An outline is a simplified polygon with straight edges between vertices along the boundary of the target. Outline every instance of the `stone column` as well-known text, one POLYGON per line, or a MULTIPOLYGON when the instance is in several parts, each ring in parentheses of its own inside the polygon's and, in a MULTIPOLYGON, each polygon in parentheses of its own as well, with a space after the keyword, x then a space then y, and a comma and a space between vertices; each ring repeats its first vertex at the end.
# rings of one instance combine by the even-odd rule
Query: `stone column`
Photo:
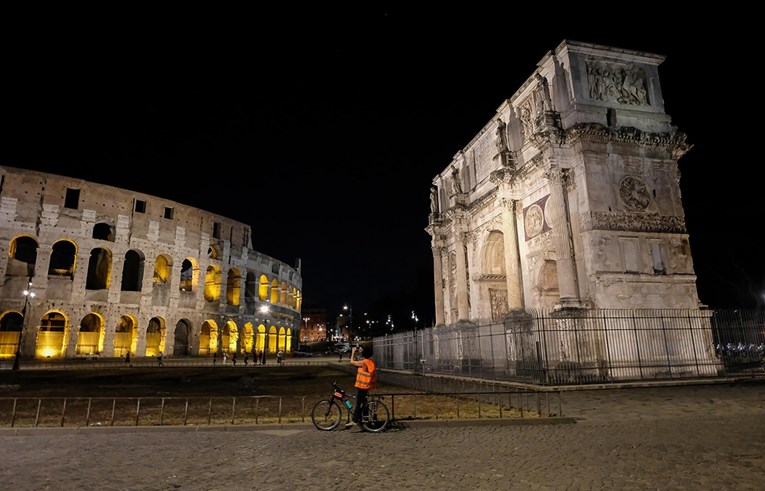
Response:
POLYGON ((553 162, 546 174, 550 184, 550 196, 545 212, 549 214, 549 220, 552 228, 553 240, 556 255, 561 307, 577 307, 581 305, 579 293, 571 232, 565 195, 565 176, 559 167, 553 162))
POLYGON ((465 250, 465 236, 463 232, 457 231, 455 239, 456 268, 455 277, 455 287, 457 302, 458 317, 457 321, 464 320, 469 320, 470 316, 469 307, 467 276, 467 264, 465 250))
MULTIPOLYGON (((450 313, 451 311, 452 300, 449 294, 451 290, 451 280, 449 274, 443 276, 444 280, 442 284, 442 291, 444 292, 443 299, 443 311, 444 323, 451 323, 450 313)), ((447 266, 447 270, 448 272, 449 260, 449 254, 447 249, 443 248, 440 251, 441 266, 447 266)))
POLYGON ((507 296, 508 308, 511 310, 518 310, 523 308, 522 291, 520 273, 518 240, 516 218, 516 209, 517 201, 509 199, 502 199, 502 216, 504 240, 505 266, 506 274, 507 296))
POLYGON ((441 247, 432 247, 433 258, 434 276, 435 312, 435 324, 438 325, 444 324, 444 298, 443 275, 443 269, 441 251, 441 247))

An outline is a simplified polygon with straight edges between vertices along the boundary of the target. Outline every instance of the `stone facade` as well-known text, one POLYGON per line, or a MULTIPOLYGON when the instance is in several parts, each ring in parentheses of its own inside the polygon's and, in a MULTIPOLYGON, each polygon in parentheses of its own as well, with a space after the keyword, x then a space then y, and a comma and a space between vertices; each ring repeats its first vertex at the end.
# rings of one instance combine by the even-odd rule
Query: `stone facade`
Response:
POLYGON ((468 321, 480 323, 500 322, 509 311, 535 309, 651 309, 700 308, 679 183, 678 159, 690 149, 686 136, 674 127, 665 111, 658 71, 663 56, 566 40, 543 57, 530 77, 433 181, 428 232, 432 236, 437 326, 468 321))
POLYGON ((187 356, 241 353, 291 351, 300 330, 302 295, 301 265, 293 267, 252 249, 250 226, 222 216, 150 195, 58 175, 0 166, 0 251, 6 259, 0 261, 0 358, 14 358, 18 348, 22 359, 70 358, 88 356, 187 356))

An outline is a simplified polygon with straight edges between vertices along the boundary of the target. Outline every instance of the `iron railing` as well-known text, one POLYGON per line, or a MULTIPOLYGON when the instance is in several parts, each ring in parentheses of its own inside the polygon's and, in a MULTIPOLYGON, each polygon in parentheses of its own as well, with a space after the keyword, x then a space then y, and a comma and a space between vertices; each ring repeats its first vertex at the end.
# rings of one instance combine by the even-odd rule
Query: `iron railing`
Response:
POLYGON ((735 375, 765 376, 765 310, 710 310, 706 309, 658 310, 639 309, 633 310, 595 309, 591 310, 527 311, 508 316, 502 322, 479 324, 466 322, 374 338, 374 357, 380 368, 410 371, 423 374, 437 374, 546 385, 565 385, 696 378, 712 378, 735 375))
MULTIPOLYGON (((298 423, 310 423, 315 397, 297 396, 264 396, 209 397, 43 397, 0 398, 0 428, 168 426, 260 425, 298 423)), ((391 419, 395 421, 409 421, 418 420, 538 418, 562 416, 560 391, 542 392, 525 389, 504 390, 457 392, 436 394, 414 393, 374 393, 382 397, 391 412, 391 419)))

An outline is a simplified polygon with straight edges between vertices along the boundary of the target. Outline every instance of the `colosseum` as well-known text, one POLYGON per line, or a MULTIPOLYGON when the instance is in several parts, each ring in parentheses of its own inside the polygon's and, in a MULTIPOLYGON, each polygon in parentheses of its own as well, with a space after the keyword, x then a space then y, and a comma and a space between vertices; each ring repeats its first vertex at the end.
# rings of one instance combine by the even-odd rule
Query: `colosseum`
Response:
POLYGON ((0 364, 26 362, 73 358, 108 357, 206 356, 262 353, 291 352, 299 333, 302 298, 301 265, 299 259, 294 267, 252 249, 250 226, 197 208, 134 191, 43 172, 0 166, 0 249, 7 261, 0 261, 0 364))

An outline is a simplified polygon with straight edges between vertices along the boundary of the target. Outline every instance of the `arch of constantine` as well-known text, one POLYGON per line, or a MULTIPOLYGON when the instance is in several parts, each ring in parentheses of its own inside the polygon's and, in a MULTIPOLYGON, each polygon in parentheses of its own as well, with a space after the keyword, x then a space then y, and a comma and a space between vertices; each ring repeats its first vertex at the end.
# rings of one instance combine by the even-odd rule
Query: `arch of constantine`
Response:
POLYGON ((676 371, 699 374, 699 359, 710 362, 701 371, 715 372, 712 336, 699 299, 680 191, 678 161, 691 147, 665 111, 658 69, 664 58, 660 55, 566 40, 539 60, 536 70, 475 136, 432 181, 428 227, 433 253, 436 326, 423 358, 447 359, 455 368, 488 359, 495 368, 513 373, 516 367, 589 367, 603 376, 628 378, 649 373, 667 373, 667 359, 678 365, 693 365, 676 371), (691 310, 693 337, 679 334, 667 340, 666 330, 651 328, 632 330, 602 322, 606 310, 640 312, 639 317, 659 319, 662 311, 691 310), (483 336, 480 326, 493 326, 491 344, 483 336), (627 367, 619 376, 616 367, 627 367))
POLYGON ((252 249, 250 226, 222 216, 158 197, 74 178, 11 167, 0 167, 0 251, 5 259, 0 261, 0 359, 46 359, 103 356, 212 356, 216 353, 290 352, 300 327, 302 277, 300 263, 293 267, 252 249))

